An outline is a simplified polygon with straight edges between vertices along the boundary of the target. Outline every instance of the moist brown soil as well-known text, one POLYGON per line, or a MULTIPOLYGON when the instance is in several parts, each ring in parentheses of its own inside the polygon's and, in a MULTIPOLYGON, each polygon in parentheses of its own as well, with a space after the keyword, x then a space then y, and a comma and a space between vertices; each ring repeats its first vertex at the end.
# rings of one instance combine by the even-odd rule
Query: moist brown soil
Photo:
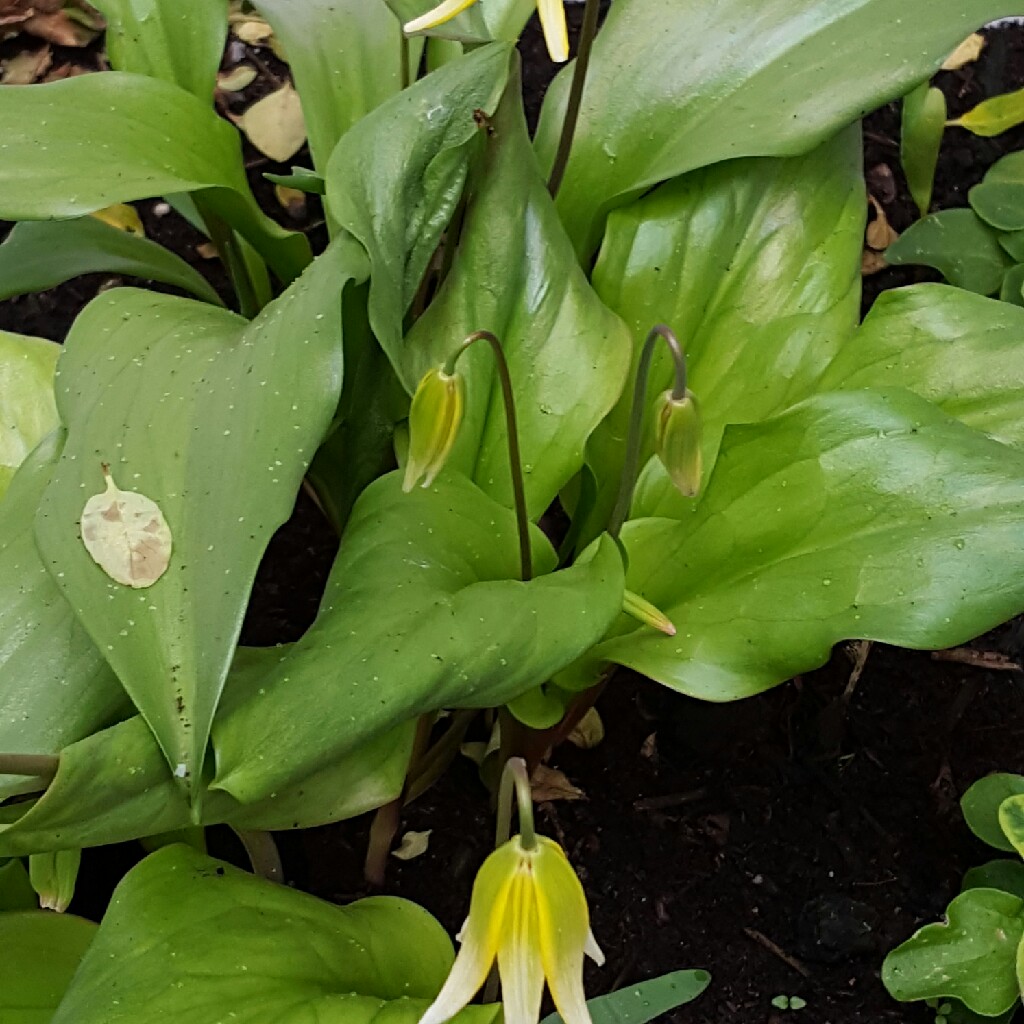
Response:
MULTIPOLYGON (((830 1024, 932 1020, 925 1007, 902 1007, 888 998, 877 976, 884 953, 921 923, 938 918, 967 868, 991 856, 965 829, 957 799, 973 780, 993 770, 1023 771, 1021 703, 1024 674, 934 660, 930 654, 873 646, 858 684, 844 701, 853 665, 847 648, 837 649, 827 666, 761 696, 729 705, 702 705, 625 671, 615 678, 600 701, 607 739, 590 752, 563 745, 550 761, 586 794, 583 800, 540 805, 540 826, 564 844, 585 883, 607 965, 588 969, 588 990, 594 995, 681 967, 704 967, 712 973, 712 986, 697 1002, 670 1015, 677 1021, 703 1024, 801 1021, 830 1024), (770 1002, 777 995, 800 995, 808 1004, 802 1011, 775 1011, 770 1002)), ((465 915, 473 874, 490 848, 492 826, 487 795, 473 763, 461 758, 435 788, 405 810, 402 828, 433 831, 427 853, 411 862, 391 861, 386 890, 418 900, 454 932, 465 915)), ((300 497, 295 515, 273 540, 259 574, 242 642, 263 645, 298 638, 313 618, 336 542, 310 501, 300 497)), ((288 883, 329 900, 345 901, 367 892, 361 876, 369 818, 279 836, 288 883)), ((1024 30, 990 31, 987 51, 978 63, 938 77, 955 115, 984 97, 1024 85, 1024 30)), ((870 187, 897 231, 910 225, 914 213, 898 161, 899 106, 893 103, 865 120, 865 168, 870 187)), ((1024 128, 987 141, 950 130, 941 154, 933 208, 963 206, 967 191, 1000 155, 1024 146, 1024 128)), ((0 327, 61 340, 81 307, 111 281, 99 274, 45 293, 0 304, 0 327)), ((86 852, 75 911, 98 917, 117 878, 141 855, 136 844, 86 852)), ((175 216, 156 217, 153 203, 141 203, 148 234, 186 257, 225 289, 219 267, 194 252, 200 238, 175 216)), ((531 117, 547 83, 542 41, 535 25, 522 44, 531 117)), ((1014 622, 975 643, 1019 662, 1024 653, 1024 628, 1014 622)), ((884 289, 931 277, 916 268, 891 268, 865 280, 865 307, 884 289)), ((241 863, 241 852, 226 829, 210 831, 211 850, 241 863)), ((250 153, 250 169, 269 210, 275 205, 259 174, 274 167, 250 153)), ((319 213, 313 206, 298 224, 315 232, 319 213)))

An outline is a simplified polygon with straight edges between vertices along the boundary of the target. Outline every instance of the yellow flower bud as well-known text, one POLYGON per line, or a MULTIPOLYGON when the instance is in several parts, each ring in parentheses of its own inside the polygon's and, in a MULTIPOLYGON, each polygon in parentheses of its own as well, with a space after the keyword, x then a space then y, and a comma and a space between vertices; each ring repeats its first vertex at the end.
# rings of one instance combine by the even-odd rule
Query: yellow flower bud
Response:
POLYGON ((658 401, 656 408, 655 435, 655 451, 666 469, 674 485, 684 496, 693 497, 698 493, 702 474, 701 435, 701 419, 695 396, 687 389, 682 399, 674 399, 671 391, 664 392, 658 401))
POLYGON ((465 404, 465 381, 459 373, 446 374, 443 369, 435 368, 427 372, 420 382, 413 398, 409 420, 409 448, 403 490, 409 492, 422 478, 422 487, 429 487, 442 469, 454 445, 463 416, 465 404))

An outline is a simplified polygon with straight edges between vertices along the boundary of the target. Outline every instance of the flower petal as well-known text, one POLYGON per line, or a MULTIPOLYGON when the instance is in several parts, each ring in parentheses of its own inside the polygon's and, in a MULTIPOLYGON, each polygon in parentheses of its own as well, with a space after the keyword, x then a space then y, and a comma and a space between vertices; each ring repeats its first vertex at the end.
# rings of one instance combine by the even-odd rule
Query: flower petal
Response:
POLYGON ((567 62, 569 54, 569 40, 563 0, 537 0, 538 11, 550 57, 555 63, 567 62))
POLYGON ((510 890, 503 931, 497 955, 502 986, 502 997, 504 1024, 538 1024, 544 981, 544 974, 538 948, 538 926, 536 902, 532 878, 528 871, 522 871, 510 890))
POLYGON ((541 961, 555 1005, 565 1024, 591 1024, 583 984, 583 960, 590 930, 586 899, 580 882, 560 847, 549 839, 537 837, 541 848, 534 857, 533 864, 538 918, 541 961))
POLYGON ((585 954, 598 966, 604 966, 605 960, 605 956, 595 938, 592 930, 588 929, 588 932, 584 949, 585 954))
POLYGON ((475 0, 445 0, 435 8, 423 15, 405 24, 403 30, 407 35, 433 28, 450 20, 477 1, 475 0))

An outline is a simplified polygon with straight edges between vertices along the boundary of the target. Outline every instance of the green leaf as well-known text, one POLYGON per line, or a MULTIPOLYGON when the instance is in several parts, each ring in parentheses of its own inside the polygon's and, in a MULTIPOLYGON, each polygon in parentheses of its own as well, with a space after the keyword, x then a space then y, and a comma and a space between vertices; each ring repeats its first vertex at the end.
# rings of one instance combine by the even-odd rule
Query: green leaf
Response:
POLYGON ((472 149, 482 134, 473 117, 477 110, 493 114, 507 81, 511 49, 507 44, 491 44, 447 65, 391 99, 356 124, 336 148, 327 168, 327 201, 330 217, 354 236, 367 251, 371 263, 370 320, 374 333, 400 375, 405 351, 402 342, 402 321, 464 189, 472 149))
MULTIPOLYGON (((468 208, 453 268, 433 302, 405 339, 403 369, 406 386, 412 388, 429 368, 443 365, 465 337, 478 330, 492 331, 501 342, 510 371, 515 397, 528 507, 532 517, 539 517, 582 465, 586 440, 619 398, 629 366, 631 339, 625 325, 600 302, 575 259, 532 153, 517 86, 510 88, 497 113, 468 208)), ((494 354, 485 343, 477 343, 457 364, 466 381, 466 411, 456 444, 446 465, 472 478, 483 490, 507 506, 512 504, 505 415, 494 354)))
MULTIPOLYGON (((810 150, 870 110, 902 95, 937 70, 955 46, 978 26, 1009 12, 1008 0, 876 0, 847 0, 810 7, 802 0, 752 6, 749 0, 721 0, 712 7, 669 0, 631 0, 613 4, 596 42, 584 93, 582 112, 559 201, 561 215, 581 255, 594 251, 606 211, 650 186, 693 169, 735 157, 795 155, 810 150)), ((544 167, 551 164, 562 125, 572 71, 567 69, 556 79, 544 102, 537 143, 544 167)))
MULTIPOLYGON (((340 908, 288 888, 259 879, 180 844, 159 849, 128 873, 117 889, 94 942, 52 1024, 139 1024, 230 1019, 241 1024, 301 1024, 315 1020, 370 1021, 385 1001, 420 1002, 420 1013, 444 981, 453 960, 451 943, 441 926, 423 909, 407 901, 388 896, 371 897, 340 908), (360 998, 375 1001, 368 1016, 360 998), (345 1011, 353 1005, 355 1017, 345 1011)), ((470 1019, 479 1024, 489 1021, 496 1008, 480 1008, 470 1019)))
POLYGON ((148 76, 178 85, 209 105, 212 101, 228 28, 228 10, 225 0, 97 0, 95 5, 107 21, 106 50, 111 66, 116 70, 148 76))
POLYGON ((885 251, 886 260, 893 265, 921 264, 939 270, 950 284, 983 295, 990 295, 999 291, 1005 272, 1011 265, 1011 259, 1000 244, 995 231, 970 209, 949 209, 926 217, 912 225, 885 251))
MULTIPOLYGON (((755 421, 779 411, 807 392, 857 324, 865 210, 860 134, 850 130, 803 158, 735 161, 692 173, 613 213, 593 277, 602 300, 626 320, 636 345, 632 378, 642 342, 652 326, 662 321, 675 330, 687 354, 689 385, 699 400, 703 422, 705 468, 711 470, 726 423, 755 421)), ((615 411, 598 430, 588 446, 588 460, 600 483, 590 536, 607 521, 618 487, 633 391, 627 386, 615 411)), ((682 509, 692 504, 677 493, 658 463, 654 464, 634 507, 634 514, 648 514, 663 502, 682 509)), ((672 383, 672 363, 660 342, 649 379, 647 406, 672 383)), ((648 412, 643 451, 645 458, 653 453, 653 416, 648 412)))
POLYGON ((945 97, 941 90, 931 87, 926 80, 904 98, 902 107, 901 160, 911 194, 922 218, 927 215, 931 202, 936 167, 945 127, 947 109, 945 97))
POLYGON ((1015 794, 1004 799, 998 808, 998 818, 1001 829, 1015 851, 1024 858, 1024 794, 1015 794))
POLYGON ((1024 307, 1024 264, 1017 264, 1006 271, 999 294, 1001 301, 1024 307))
POLYGON ((0 914, 0 946, 5 954, 0 959, 0 1018, 7 1024, 49 1024, 97 930, 92 922, 70 915, 35 910, 0 914))
POLYGON ((29 221, 16 224, 0 247, 0 300, 23 294, 46 290, 80 275, 98 272, 115 273, 169 284, 187 291, 207 302, 224 305, 217 293, 204 277, 178 256, 153 241, 111 226, 94 217, 89 216, 66 221, 29 221))
POLYGON ((1024 88, 1012 92, 992 97, 983 101, 957 119, 950 121, 950 125, 964 128, 978 136, 987 137, 996 136, 1024 122, 1024 88))
MULTIPOLYGON (((363 492, 353 511, 315 624, 261 684, 262 699, 220 717, 216 725, 217 775, 213 786, 249 803, 322 766, 400 722, 440 708, 497 706, 540 684, 596 643, 620 611, 623 595, 621 558, 608 537, 574 567, 520 583, 514 515, 456 474, 433 487, 402 494, 399 473, 378 480, 363 492), (337 665, 348 666, 339 677, 337 665)), ((551 572, 555 556, 538 530, 532 531, 537 572, 551 572)))
POLYGON ((264 174, 265 178, 275 184, 305 192, 309 194, 323 195, 326 191, 326 185, 324 179, 313 171, 309 169, 293 165, 290 174, 285 175, 269 173, 264 174))
POLYGON ((817 386, 820 391, 902 386, 935 403, 948 414, 1004 442, 1024 448, 1024 353, 1017 339, 1024 333, 1024 309, 940 284, 924 284, 885 292, 876 302, 860 328, 840 350, 817 386))
MULTIPOLYGON (((588 1000, 587 1004, 592 1024, 644 1024, 693 1000, 703 993, 710 983, 712 977, 704 970, 681 970, 635 984, 607 995, 588 1000)), ((545 1018, 540 1024, 562 1024, 562 1017, 554 1012, 545 1018)))
POLYGON ((970 869, 965 873, 962 883, 962 890, 981 888, 997 889, 1014 895, 1024 901, 1024 864, 1018 860, 998 859, 970 869))
POLYGON ((4 863, 0 861, 0 915, 7 912, 38 909, 38 900, 30 882, 28 872, 20 859, 10 859, 4 863))
POLYGON ((1013 152, 1002 158, 990 168, 982 182, 970 190, 969 199, 972 209, 986 222, 999 230, 1012 232, 1024 230, 1024 152, 1013 152))
POLYGON ((949 418, 931 404, 907 392, 856 391, 820 395, 765 423, 729 428, 707 490, 694 511, 679 520, 651 519, 629 521, 622 535, 630 558, 626 586, 663 610, 680 630, 672 639, 641 627, 599 646, 592 656, 629 666, 693 697, 722 701, 750 696, 826 662, 833 644, 846 638, 866 638, 912 648, 934 649, 959 644, 1014 616, 1024 607, 1024 559, 1019 511, 1024 495, 1024 456, 949 418))
POLYGON ((955 898, 947 908, 947 922, 925 926, 887 956, 882 968, 882 980, 890 994, 901 1001, 948 997, 960 1000, 970 1009, 987 1016, 999 1015, 1012 1007, 1019 997, 1015 967, 1018 947, 1024 934, 1024 902, 1013 895, 991 889, 972 889, 955 898))
MULTIPOLYGON (((469 43, 478 43, 500 40, 510 42, 516 42, 524 26, 536 8, 536 0, 490 0, 486 3, 475 4, 445 23, 422 34, 436 38, 457 40, 469 43)), ((396 13, 403 24, 437 7, 437 0, 386 0, 387 4, 396 13)))
POLYGON ((1015 848, 1003 832, 999 819, 999 807, 1008 797, 1018 794, 1024 794, 1024 776, 1007 773, 994 773, 975 781, 961 797, 961 809, 968 827, 977 837, 990 846, 1008 852, 1015 852, 1015 848))
POLYGON ((343 239, 319 258, 295 284, 251 323, 205 303, 119 288, 91 302, 72 327, 60 362, 58 404, 69 438, 37 517, 37 541, 46 563, 80 619, 157 736, 169 762, 194 793, 197 786, 210 726, 236 643, 253 578, 269 537, 290 515, 303 475, 327 430, 338 401, 342 380, 341 291, 348 280, 366 275, 363 257, 351 240, 343 239), (78 524, 86 498, 101 491, 103 463, 123 486, 156 502, 170 528, 174 546, 169 569, 151 588, 139 591, 115 584, 94 562, 80 540, 78 524))
MULTIPOLYGON (((34 516, 59 454, 62 440, 56 433, 37 448, 22 465, 0 507, 0 638, 0 703, 6 712, 0 717, 0 752, 50 755, 129 714, 132 703, 44 567, 34 541, 34 516)), ((39 780, 0 775, 0 799, 39 787, 39 780)))
POLYGON ((309 246, 302 234, 285 231, 264 215, 253 198, 246 181, 238 132, 196 97, 169 82, 121 71, 79 76, 63 81, 0 92, 0 217, 11 220, 40 220, 78 217, 117 203, 166 194, 209 190, 208 202, 260 252, 284 282, 297 277, 309 259, 309 246))
POLYGON ((3 408, 0 423, 0 500, 4 496, 17 469, 36 445, 58 425, 53 389, 54 372, 60 348, 57 344, 43 339, 0 331, 0 402, 3 408))

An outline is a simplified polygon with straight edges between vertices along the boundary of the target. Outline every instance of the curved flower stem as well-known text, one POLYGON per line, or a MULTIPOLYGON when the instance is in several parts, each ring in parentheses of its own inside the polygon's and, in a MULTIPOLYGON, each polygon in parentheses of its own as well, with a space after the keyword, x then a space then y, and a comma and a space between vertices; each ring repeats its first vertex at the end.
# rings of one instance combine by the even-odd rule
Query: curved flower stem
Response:
POLYGON ((279 852, 272 834, 266 831, 239 828, 232 826, 232 829, 244 847, 254 873, 258 877, 283 884, 284 879, 283 870, 279 852))
POLYGON ((674 400, 682 400, 686 393, 687 381, 686 360, 679 342, 673 331, 661 323, 650 330, 643 347, 637 369, 626 450, 618 495, 607 530, 617 540, 629 510, 639 471, 639 463, 647 385, 655 344, 660 339, 666 343, 672 355, 675 372, 675 383, 672 394, 674 400))
POLYGON ((523 849, 532 850, 536 845, 533 814, 532 790, 525 760, 519 757, 513 757, 506 761, 500 782, 497 815, 495 847, 498 848, 508 842, 511 834, 511 810, 512 794, 514 789, 518 805, 519 834, 523 849))
POLYGON ((597 32, 600 5, 598 0, 587 0, 570 91, 561 136, 548 183, 548 189, 552 197, 556 197, 561 186, 571 151, 580 112, 584 88, 594 40, 597 32))
POLYGON ((525 488, 515 404, 509 367, 500 341, 492 332, 482 330, 469 335, 444 366, 444 373, 454 375, 456 363, 463 353, 475 343, 482 340, 488 343, 495 358, 501 387, 505 412, 510 468, 518 535, 521 571, 521 579, 528 582, 532 577, 532 561, 528 515, 525 496, 525 488))
POLYGON ((0 754, 0 775, 6 774, 29 777, 36 777, 47 783, 51 782, 56 775, 59 765, 59 757, 52 755, 20 754, 0 754))

